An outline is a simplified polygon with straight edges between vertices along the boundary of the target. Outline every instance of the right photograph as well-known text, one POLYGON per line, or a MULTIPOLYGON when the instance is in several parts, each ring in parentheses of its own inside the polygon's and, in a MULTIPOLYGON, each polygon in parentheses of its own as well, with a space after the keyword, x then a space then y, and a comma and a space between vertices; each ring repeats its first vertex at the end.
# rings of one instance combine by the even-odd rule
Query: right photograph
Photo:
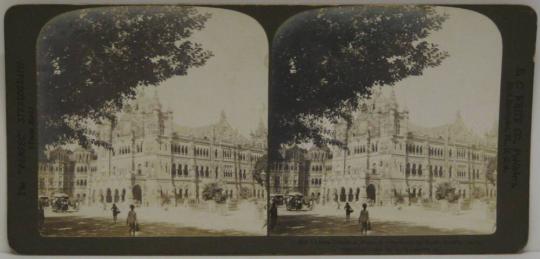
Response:
POLYGON ((273 38, 270 62, 268 181, 269 194, 268 215, 268 235, 302 236, 489 235, 496 231, 497 191, 497 156, 502 53, 502 41, 498 29, 490 19, 473 11, 451 7, 378 5, 335 7, 309 10, 289 18, 279 29, 273 38))

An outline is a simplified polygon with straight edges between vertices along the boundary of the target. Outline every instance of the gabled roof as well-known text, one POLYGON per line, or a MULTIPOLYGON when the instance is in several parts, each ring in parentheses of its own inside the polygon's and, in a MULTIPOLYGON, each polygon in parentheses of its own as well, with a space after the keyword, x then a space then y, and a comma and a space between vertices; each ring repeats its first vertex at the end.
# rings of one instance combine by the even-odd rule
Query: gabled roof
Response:
POLYGON ((198 139, 205 140, 228 143, 240 145, 246 145, 251 143, 250 140, 238 132, 238 130, 233 128, 226 119, 223 112, 219 122, 205 126, 195 127, 188 127, 177 125, 175 127, 175 132, 178 136, 191 137, 198 139))
POLYGON ((487 141, 484 137, 477 134, 467 127, 464 122, 459 112, 458 113, 454 122, 434 127, 425 127, 419 126, 409 122, 409 131, 414 135, 423 136, 428 137, 432 139, 438 139, 445 140, 447 139, 451 142, 481 144, 487 143, 487 141))

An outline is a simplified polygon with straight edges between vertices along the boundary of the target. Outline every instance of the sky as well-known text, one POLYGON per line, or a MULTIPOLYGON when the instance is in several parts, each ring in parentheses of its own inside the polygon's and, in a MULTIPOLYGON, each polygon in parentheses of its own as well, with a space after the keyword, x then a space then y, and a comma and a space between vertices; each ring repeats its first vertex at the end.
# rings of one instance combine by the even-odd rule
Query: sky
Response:
POLYGON ((500 83, 502 60, 502 40, 499 32, 494 23, 486 17, 476 12, 457 8, 437 7, 437 12, 446 13, 450 16, 442 25, 442 29, 431 34, 428 40, 439 45, 440 49, 447 51, 450 55, 439 67, 425 69, 423 76, 410 77, 398 82, 394 87, 398 101, 402 107, 406 106, 409 110, 410 120, 418 125, 425 126, 435 126, 454 121, 459 110, 466 125, 474 131, 481 134, 491 129, 498 121, 500 90, 500 83))
MULTIPOLYGON (((212 14, 204 29, 195 33, 192 39, 203 44, 203 48, 210 50, 215 54, 203 67, 190 69, 187 75, 170 78, 157 87, 160 98, 165 107, 173 110, 176 123, 185 126, 199 126, 211 124, 217 121, 222 110, 226 113, 229 123, 246 136, 257 127, 259 120, 267 121, 268 49, 267 37, 258 23, 247 15, 232 11, 213 8, 197 8, 202 12, 207 12, 212 14)), ((459 110, 467 126, 477 133, 481 134, 491 129, 498 121, 502 51, 502 43, 498 29, 487 17, 475 12, 458 8, 436 7, 437 11, 448 14, 449 18, 444 22, 441 30, 433 32, 427 40, 437 44, 450 55, 440 66, 426 69, 422 76, 409 77, 395 84, 394 88, 400 106, 409 108, 411 121, 422 126, 436 126, 454 121, 459 110)))
POLYGON ((196 8, 201 12, 211 13, 212 17, 207 22, 205 28, 194 33, 191 40, 201 43, 204 49, 212 51, 214 55, 203 67, 189 69, 186 76, 178 76, 170 78, 156 87, 159 96, 164 108, 170 108, 173 112, 176 123, 183 126, 194 127, 212 124, 219 120, 221 111, 224 111, 231 126, 239 130, 243 135, 248 136, 251 131, 255 130, 261 120, 266 124, 267 120, 268 98, 268 44, 267 37, 262 28, 255 20, 248 16, 234 11, 211 8, 196 8))

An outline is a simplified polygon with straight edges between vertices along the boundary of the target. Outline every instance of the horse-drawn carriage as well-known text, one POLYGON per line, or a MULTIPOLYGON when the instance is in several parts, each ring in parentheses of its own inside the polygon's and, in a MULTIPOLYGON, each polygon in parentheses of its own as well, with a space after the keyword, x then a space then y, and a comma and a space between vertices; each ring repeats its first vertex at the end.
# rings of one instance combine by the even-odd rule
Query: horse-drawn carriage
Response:
POLYGON ((70 204, 69 196, 66 194, 62 193, 58 193, 53 195, 53 197, 51 205, 53 212, 68 212, 70 208, 71 207, 75 207, 70 204))
POLYGON ((312 210, 313 206, 312 202, 305 199, 303 194, 296 192, 292 193, 288 193, 286 199, 286 206, 287 210, 291 211, 292 210, 302 210, 305 206, 308 210, 312 210))

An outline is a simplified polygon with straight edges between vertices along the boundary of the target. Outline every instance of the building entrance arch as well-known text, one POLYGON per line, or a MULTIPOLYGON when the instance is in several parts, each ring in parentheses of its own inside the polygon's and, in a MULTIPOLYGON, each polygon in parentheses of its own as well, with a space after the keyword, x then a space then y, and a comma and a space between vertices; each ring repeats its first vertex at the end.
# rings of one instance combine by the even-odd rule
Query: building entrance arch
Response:
POLYGON ((376 201, 376 190, 374 185, 373 184, 369 184, 366 189, 367 198, 368 198, 369 200, 376 201))
POLYGON ((111 189, 108 188, 106 191, 106 201, 107 203, 111 203, 112 201, 112 194, 111 189))
POLYGON ((345 202, 346 200, 346 191, 344 187, 342 187, 341 190, 339 198, 341 202, 345 202))
POLYGON ((141 185, 136 185, 132 188, 132 192, 133 200, 135 201, 142 202, 142 190, 140 186, 141 185))

